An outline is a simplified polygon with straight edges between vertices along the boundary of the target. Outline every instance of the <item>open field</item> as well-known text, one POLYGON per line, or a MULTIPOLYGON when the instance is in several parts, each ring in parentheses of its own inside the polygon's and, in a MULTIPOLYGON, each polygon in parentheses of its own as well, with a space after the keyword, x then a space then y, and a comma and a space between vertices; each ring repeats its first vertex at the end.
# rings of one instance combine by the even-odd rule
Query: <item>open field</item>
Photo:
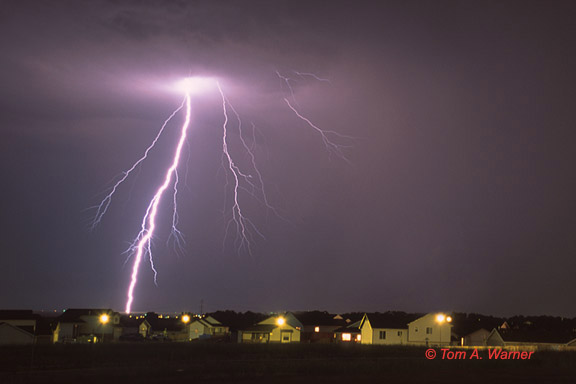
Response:
POLYGON ((80 345, 40 345, 32 347, 0 347, 0 384, 21 383, 180 383, 184 382, 233 383, 251 382, 258 383, 377 383, 410 383, 414 382, 439 383, 480 383, 516 382, 521 383, 576 383, 576 352, 535 352, 531 360, 488 360, 486 356, 484 360, 427 360, 425 356, 426 348, 406 347, 386 347, 330 344, 326 345, 305 344, 285 345, 252 345, 201 343, 140 343, 136 344, 80 345))

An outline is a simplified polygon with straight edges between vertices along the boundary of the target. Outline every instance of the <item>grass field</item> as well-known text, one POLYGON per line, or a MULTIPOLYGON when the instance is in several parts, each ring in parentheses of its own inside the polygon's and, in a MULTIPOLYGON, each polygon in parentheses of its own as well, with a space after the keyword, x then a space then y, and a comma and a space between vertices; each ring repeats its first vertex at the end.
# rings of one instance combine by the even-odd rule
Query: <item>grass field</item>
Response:
POLYGON ((427 360, 425 356, 426 348, 408 347, 386 347, 332 344, 254 345, 203 343, 137 343, 131 344, 77 345, 43 345, 24 347, 0 347, 0 383, 97 383, 102 384, 125 383, 244 383, 462 383, 576 383, 576 352, 555 352, 547 351, 535 352, 531 360, 443 360, 439 358, 427 360))

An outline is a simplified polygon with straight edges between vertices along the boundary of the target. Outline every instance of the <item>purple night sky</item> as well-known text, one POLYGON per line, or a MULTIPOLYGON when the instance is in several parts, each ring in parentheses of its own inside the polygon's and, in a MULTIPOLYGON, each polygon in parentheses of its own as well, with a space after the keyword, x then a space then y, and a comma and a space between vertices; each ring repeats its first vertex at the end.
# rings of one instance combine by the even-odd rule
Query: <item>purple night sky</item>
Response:
MULTIPOLYGON (((123 307, 132 264, 122 255, 139 230, 142 215, 170 159, 182 115, 139 170, 118 193, 97 230, 90 230, 94 209, 113 182, 142 155, 163 122, 181 102, 182 96, 166 88, 189 74, 218 77, 246 127, 256 126, 254 150, 270 201, 286 220, 279 219, 259 202, 243 193, 244 210, 267 239, 255 239, 252 257, 224 246, 224 201, 229 196, 222 167, 222 107, 217 90, 194 96, 192 126, 183 159, 179 197, 180 227, 187 243, 181 256, 165 245, 171 221, 170 197, 166 201, 154 245, 159 287, 155 287, 149 266, 143 263, 133 310, 198 311, 202 299, 206 311, 221 309, 266 311, 322 309, 334 312, 403 310, 415 312, 444 311, 480 312, 494 315, 533 314, 576 316, 576 149, 576 102, 575 3, 570 1, 429 1, 241 1, 41 1, 3 0, 0 15, 0 308, 62 309, 70 307, 123 307), (322 128, 357 138, 345 151, 350 163, 329 155, 317 133, 298 120, 282 99, 288 95, 275 71, 291 75, 300 111, 322 128), (296 76, 290 71, 312 72, 332 83, 296 76)), ((244 162, 249 160, 237 145, 230 149, 244 162)))

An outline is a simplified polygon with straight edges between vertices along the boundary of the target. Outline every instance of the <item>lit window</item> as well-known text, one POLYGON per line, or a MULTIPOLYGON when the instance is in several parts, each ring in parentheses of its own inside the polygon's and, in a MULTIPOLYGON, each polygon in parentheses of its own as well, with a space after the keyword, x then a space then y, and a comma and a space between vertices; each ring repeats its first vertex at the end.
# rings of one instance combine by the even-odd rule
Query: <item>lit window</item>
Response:
POLYGON ((349 333, 343 333, 342 336, 342 340, 345 341, 351 341, 351 334, 349 333))
POLYGON ((314 328, 314 332, 319 333, 320 332, 320 328, 321 327, 317 326, 314 328))
POLYGON ((356 341, 359 342, 361 341, 361 336, 359 333, 356 337, 356 341))

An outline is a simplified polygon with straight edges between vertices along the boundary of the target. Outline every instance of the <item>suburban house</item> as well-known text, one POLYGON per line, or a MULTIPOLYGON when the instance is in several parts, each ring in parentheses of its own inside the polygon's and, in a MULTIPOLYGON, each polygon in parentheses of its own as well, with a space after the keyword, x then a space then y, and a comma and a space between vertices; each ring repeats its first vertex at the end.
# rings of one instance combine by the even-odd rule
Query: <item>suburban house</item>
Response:
MULTIPOLYGON (((384 313, 372 313, 364 315, 358 327, 360 333, 355 335, 356 337, 355 341, 363 344, 382 345, 449 345, 451 340, 451 324, 452 318, 444 314, 428 314, 420 317, 402 312, 388 312, 384 313)), ((352 334, 344 333, 339 328, 337 338, 339 333, 343 341, 350 341, 352 334)))
POLYGON ((408 343, 408 322, 415 317, 401 312, 388 312, 386 313, 381 313, 365 314, 360 323, 361 339, 361 344, 396 345, 404 345, 408 343))
POLYGON ((229 328, 211 316, 193 317, 185 314, 181 316, 183 322, 187 324, 186 329, 187 327, 188 340, 206 339, 213 338, 223 338, 229 336, 229 328))
POLYGON ((260 322, 253 326, 239 332, 239 341, 243 343, 289 343, 300 342, 301 331, 303 327, 302 323, 291 313, 286 313, 272 316, 260 322))
POLYGON ((86 342, 86 343, 118 340, 122 332, 120 325, 120 314, 109 309, 68 309, 55 319, 55 328, 53 332, 53 343, 59 343, 86 342))
POLYGON ((462 337, 461 340, 461 346, 486 346, 487 340, 491 332, 483 328, 481 328, 462 337))
POLYGON ((361 343, 361 332, 360 328, 361 320, 359 320, 348 325, 337 329, 333 331, 334 342, 340 342, 361 343))
POLYGON ((446 345, 450 345, 452 334, 452 317, 441 313, 430 313, 408 323, 408 343, 412 345, 441 346, 446 345))
POLYGON ((485 344, 489 346, 512 347, 528 347, 540 349, 550 349, 557 350, 572 346, 575 341, 573 332, 567 332, 549 331, 540 329, 536 330, 524 329, 498 329, 494 328, 490 333, 485 344))
POLYGON ((26 345, 33 344, 35 339, 34 334, 27 331, 17 326, 4 322, 0 322, 0 346, 7 345, 26 345))
POLYGON ((32 310, 0 310, 0 322, 6 323, 19 328, 29 333, 34 335, 36 331, 37 326, 40 319, 40 315, 34 314, 32 310))
POLYGON ((170 316, 158 315, 152 312, 150 312, 145 315, 143 320, 139 323, 139 333, 147 338, 166 341, 188 341, 188 336, 185 324, 178 316, 170 316))
POLYGON ((326 312, 316 311, 309 312, 302 312, 294 314, 303 325, 301 333, 301 341, 309 343, 330 343, 334 341, 334 331, 347 325, 348 324, 341 315, 333 315, 326 312))

